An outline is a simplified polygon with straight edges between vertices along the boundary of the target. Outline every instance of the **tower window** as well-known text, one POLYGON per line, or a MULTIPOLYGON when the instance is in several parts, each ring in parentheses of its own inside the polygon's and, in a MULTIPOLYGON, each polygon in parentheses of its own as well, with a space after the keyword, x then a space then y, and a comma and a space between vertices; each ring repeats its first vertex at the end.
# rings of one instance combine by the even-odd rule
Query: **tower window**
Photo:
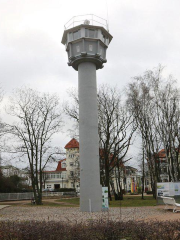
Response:
POLYGON ((104 34, 102 32, 102 39, 104 40, 102 40, 105 44, 106 42, 106 38, 104 34))
POLYGON ((80 45, 76 46, 76 51, 79 52, 80 52, 80 47, 78 46, 80 45))
POLYGON ((74 32, 73 33, 73 40, 79 39, 80 37, 80 31, 79 30, 74 32))
POLYGON ((94 38, 96 37, 96 31, 92 29, 85 29, 85 37, 94 38))
POLYGON ((89 45, 89 51, 93 51, 93 46, 91 45, 89 45))
POLYGON ((89 29, 85 29, 85 37, 89 37, 88 30, 89 29))
POLYGON ((90 38, 94 38, 95 36, 95 31, 94 30, 90 30, 89 28, 89 36, 90 38))

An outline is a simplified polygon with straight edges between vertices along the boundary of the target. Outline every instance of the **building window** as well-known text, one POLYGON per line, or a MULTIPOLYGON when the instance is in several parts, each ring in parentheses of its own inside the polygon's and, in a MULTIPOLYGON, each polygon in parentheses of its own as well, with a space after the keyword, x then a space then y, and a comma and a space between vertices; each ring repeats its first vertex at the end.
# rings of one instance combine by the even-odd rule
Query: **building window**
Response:
POLYGON ((50 178, 50 174, 44 173, 43 176, 44 181, 45 179, 49 179, 50 178))
POLYGON ((74 176, 74 172, 72 171, 70 171, 70 176, 74 176))
POLYGON ((62 172, 61 177, 64 179, 66 179, 66 172, 62 172))
POLYGON ((66 168, 66 163, 62 163, 62 168, 66 168))
POLYGON ((71 182, 71 188, 74 188, 74 182, 71 182))
POLYGON ((57 179, 61 178, 61 173, 57 173, 56 176, 57 179))
POLYGON ((54 172, 53 174, 52 172, 51 177, 51 178, 55 178, 56 177, 54 172))
POLYGON ((79 167, 79 161, 76 161, 74 164, 74 166, 79 167))
POLYGON ((74 166, 74 163, 72 162, 70 162, 70 166, 74 166))
POLYGON ((51 185, 47 185, 47 188, 51 188, 51 185))

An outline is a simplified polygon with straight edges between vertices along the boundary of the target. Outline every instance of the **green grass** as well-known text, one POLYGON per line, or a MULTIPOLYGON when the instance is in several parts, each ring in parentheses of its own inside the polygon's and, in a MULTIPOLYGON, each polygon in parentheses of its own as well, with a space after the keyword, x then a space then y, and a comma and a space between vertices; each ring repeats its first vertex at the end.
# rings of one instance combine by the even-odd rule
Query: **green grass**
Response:
POLYGON ((57 202, 59 200, 55 200, 54 202, 43 201, 43 204, 41 205, 32 205, 30 201, 28 201, 25 203, 21 202, 23 203, 18 202, 20 203, 13 202, 15 203, 7 203, 9 202, 3 203, 5 202, 0 203, 0 205, 8 205, 16 207, 18 206, 19 208, 19 206, 22 207, 78 207, 79 205, 80 204, 75 205, 72 205, 70 201, 70 203, 66 202, 62 202, 62 204, 61 204, 57 202))
POLYGON ((66 203, 69 204, 67 203, 72 204, 79 206, 80 202, 80 199, 78 198, 70 198, 66 199, 62 199, 58 200, 55 201, 60 202, 66 203))
POLYGON ((43 202, 43 204, 41 205, 32 205, 29 203, 30 204, 20 205, 23 206, 38 207, 78 207, 78 205, 72 205, 67 203, 63 204, 59 204, 55 202, 54 203, 50 202, 46 201, 48 202, 43 202))
POLYGON ((117 201, 114 200, 109 202, 110 207, 120 207, 118 206, 125 207, 136 207, 151 206, 155 206, 156 204, 156 200, 151 196, 145 196, 143 201, 141 198, 141 196, 125 195, 124 198, 125 199, 121 201, 117 200, 117 201))
MULTIPOLYGON (((109 201, 110 208, 111 207, 136 207, 151 206, 155 206, 156 204, 156 200, 151 196, 144 196, 144 200, 142 200, 140 195, 137 196, 133 195, 124 195, 124 200, 120 201, 115 201, 113 197, 113 201, 109 201)), ((78 198, 68 198, 66 199, 61 199, 55 200, 54 198, 54 202, 46 200, 47 201, 43 201, 43 205, 39 205, 39 207, 47 206, 50 207, 78 207, 80 203, 80 199, 78 198)), ((31 205, 30 201, 26 203, 20 203, 16 204, 15 202, 12 204, 8 204, 8 202, 4 203, 1 203, 1 204, 17 206, 27 206, 31 207, 36 206, 38 205, 31 205)))
MULTIPOLYGON (((124 200, 120 201, 119 200, 115 201, 115 200, 109 202, 110 207, 134 207, 151 206, 155 206, 156 204, 156 200, 151 196, 145 196, 143 201, 141 198, 141 196, 125 195, 124 198, 124 200)), ((57 200, 58 202, 62 202, 72 204, 79 205, 79 198, 73 198, 69 199, 65 199, 57 200)))

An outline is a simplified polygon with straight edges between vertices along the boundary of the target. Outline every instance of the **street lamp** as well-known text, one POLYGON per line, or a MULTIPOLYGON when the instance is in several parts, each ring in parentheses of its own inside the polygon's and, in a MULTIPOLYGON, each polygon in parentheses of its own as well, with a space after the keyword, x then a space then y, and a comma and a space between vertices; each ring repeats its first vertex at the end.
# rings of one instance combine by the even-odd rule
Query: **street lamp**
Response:
POLYGON ((63 187, 63 176, 62 178, 62 189, 63 187))

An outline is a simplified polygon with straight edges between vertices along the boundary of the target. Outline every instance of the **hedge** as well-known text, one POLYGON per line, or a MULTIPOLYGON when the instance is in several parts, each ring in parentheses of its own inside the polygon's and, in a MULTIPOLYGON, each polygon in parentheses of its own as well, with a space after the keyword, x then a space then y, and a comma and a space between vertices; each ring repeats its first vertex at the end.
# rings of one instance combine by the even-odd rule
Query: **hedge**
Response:
POLYGON ((180 240, 180 221, 168 221, 164 222, 154 221, 149 222, 139 221, 118 222, 110 221, 102 221, 91 221, 87 224, 79 223, 73 225, 69 223, 51 221, 47 222, 43 221, 41 222, 37 221, 9 222, 0 222, 0 239, 3 240, 123 240, 180 240))

